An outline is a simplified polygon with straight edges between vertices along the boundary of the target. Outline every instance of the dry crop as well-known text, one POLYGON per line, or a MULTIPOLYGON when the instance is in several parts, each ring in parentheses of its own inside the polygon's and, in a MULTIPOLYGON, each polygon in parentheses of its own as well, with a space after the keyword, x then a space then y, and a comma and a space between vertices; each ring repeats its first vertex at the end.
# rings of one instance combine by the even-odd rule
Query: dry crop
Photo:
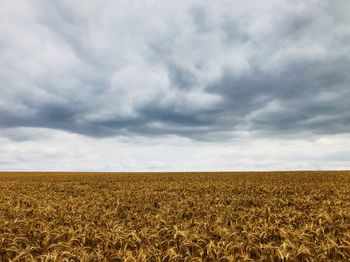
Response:
POLYGON ((350 261, 350 172, 282 172, 260 173, 6 173, 0 174, 0 261, 206 261, 350 261))

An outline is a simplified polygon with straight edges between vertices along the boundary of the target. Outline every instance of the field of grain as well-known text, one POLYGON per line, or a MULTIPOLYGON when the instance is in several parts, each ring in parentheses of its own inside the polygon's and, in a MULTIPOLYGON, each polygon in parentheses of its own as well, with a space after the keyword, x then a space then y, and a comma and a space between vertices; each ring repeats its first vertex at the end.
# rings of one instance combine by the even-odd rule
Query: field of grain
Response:
POLYGON ((197 261, 350 261, 350 171, 334 172, 211 173, 60 173, 0 173, 0 261, 197 261))

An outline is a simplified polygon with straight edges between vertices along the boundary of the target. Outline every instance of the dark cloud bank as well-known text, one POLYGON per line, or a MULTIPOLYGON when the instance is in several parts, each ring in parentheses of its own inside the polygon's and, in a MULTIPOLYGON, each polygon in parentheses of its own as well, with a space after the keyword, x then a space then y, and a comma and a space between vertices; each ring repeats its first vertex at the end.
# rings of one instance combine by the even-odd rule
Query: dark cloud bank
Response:
POLYGON ((244 1, 234 1, 229 5, 224 1, 212 6, 189 1, 179 2, 177 7, 163 3, 134 6, 130 4, 90 6, 86 3, 76 4, 58 1, 30 1, 16 4, 8 0, 2 13, 0 35, 0 127, 40 127, 58 129, 95 137, 133 134, 147 136, 170 134, 199 139, 219 139, 223 134, 238 131, 254 132, 264 135, 303 133, 316 134, 350 133, 350 14, 349 1, 297 1, 291 5, 270 1, 248 7, 242 6, 244 1))

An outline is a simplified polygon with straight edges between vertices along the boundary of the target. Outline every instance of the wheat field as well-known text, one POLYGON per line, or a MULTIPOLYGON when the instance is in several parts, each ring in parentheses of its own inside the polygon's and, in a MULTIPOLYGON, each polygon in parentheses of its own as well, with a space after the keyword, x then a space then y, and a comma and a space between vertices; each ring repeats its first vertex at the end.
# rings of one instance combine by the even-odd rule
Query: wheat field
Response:
POLYGON ((326 172, 261 172, 239 173, 0 173, 0 261, 350 261, 350 171, 326 172))

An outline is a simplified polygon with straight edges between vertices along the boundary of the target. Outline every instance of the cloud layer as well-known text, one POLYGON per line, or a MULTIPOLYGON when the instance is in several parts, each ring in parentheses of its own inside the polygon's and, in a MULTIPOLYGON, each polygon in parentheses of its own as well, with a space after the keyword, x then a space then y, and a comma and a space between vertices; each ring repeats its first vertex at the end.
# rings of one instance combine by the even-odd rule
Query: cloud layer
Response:
POLYGON ((197 1, 145 1, 141 3, 126 1, 106 1, 101 4, 94 1, 78 3, 67 1, 6 1, 1 12, 0 44, 1 48, 0 69, 1 90, 0 107, 0 126, 5 127, 42 127, 66 130, 72 132, 97 137, 125 134, 149 135, 170 134, 205 139, 206 135, 223 132, 237 130, 279 132, 303 132, 335 134, 349 131, 350 123, 350 45, 350 19, 348 15, 350 9, 348 1, 300 1, 289 3, 283 1, 253 2, 245 5, 242 1, 220 1, 214 4, 197 1))

